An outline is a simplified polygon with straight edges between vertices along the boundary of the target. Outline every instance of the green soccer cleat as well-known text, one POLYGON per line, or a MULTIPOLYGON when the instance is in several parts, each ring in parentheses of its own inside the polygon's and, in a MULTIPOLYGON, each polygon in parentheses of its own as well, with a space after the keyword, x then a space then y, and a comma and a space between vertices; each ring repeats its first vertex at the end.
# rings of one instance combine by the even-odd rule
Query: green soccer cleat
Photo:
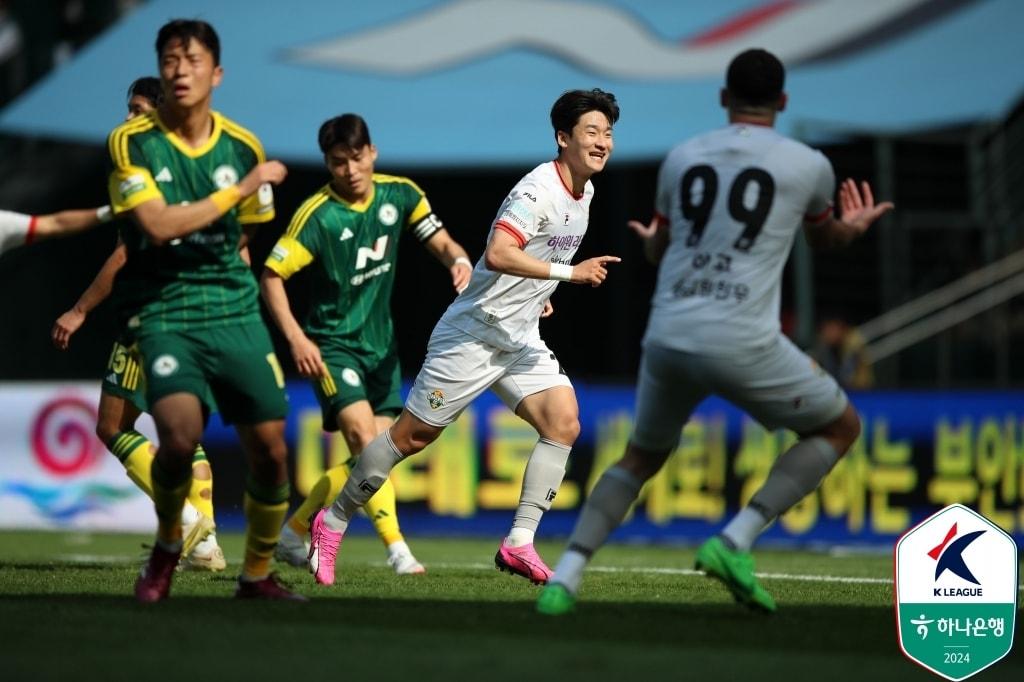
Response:
POLYGON ((536 608, 539 613, 547 615, 563 615, 572 612, 575 608, 576 599, 565 586, 557 583, 548 583, 542 590, 537 601, 536 608))
POLYGON ((752 609, 771 613, 777 611, 774 599, 758 582, 754 575, 754 562, 751 553, 728 549, 719 537, 714 537, 703 543, 697 551, 695 569, 704 571, 708 576, 718 579, 730 590, 737 602, 745 605, 752 609))

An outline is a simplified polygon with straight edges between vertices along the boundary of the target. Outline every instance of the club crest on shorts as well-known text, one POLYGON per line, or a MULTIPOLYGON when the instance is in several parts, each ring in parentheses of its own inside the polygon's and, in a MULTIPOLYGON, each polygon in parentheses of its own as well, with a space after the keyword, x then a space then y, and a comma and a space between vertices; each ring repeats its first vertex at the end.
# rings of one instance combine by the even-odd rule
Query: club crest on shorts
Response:
POLYGON ((174 373, 178 369, 179 364, 175 357, 167 353, 156 358, 153 362, 151 367, 154 374, 159 377, 166 377, 174 373))
POLYGON ((353 387, 358 387, 360 384, 360 378, 357 372, 350 368, 344 368, 341 373, 341 377, 344 382, 353 387))
POLYGON ((950 680, 963 680, 994 664, 1008 654, 1013 643, 1018 594, 1018 568, 1016 543, 1001 528, 978 513, 960 504, 953 504, 931 516, 907 532, 896 544, 895 555, 896 619, 900 647, 908 658, 936 674, 950 680))
POLYGON ((428 396, 428 401, 431 409, 436 410, 444 407, 446 403, 443 391, 439 390, 432 390, 428 396))

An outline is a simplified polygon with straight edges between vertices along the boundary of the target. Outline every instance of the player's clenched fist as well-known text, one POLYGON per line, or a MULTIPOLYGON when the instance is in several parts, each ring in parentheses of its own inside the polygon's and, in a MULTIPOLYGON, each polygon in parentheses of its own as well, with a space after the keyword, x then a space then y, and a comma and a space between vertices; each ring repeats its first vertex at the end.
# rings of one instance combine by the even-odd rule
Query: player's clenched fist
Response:
POLYGON ((586 260, 574 266, 571 282, 575 283, 588 284, 594 287, 599 286, 607 277, 607 271, 606 264, 622 262, 619 257, 605 255, 586 260))
POLYGON ((239 184, 239 188, 244 196, 250 195, 256 192, 262 184, 267 183, 276 185, 282 183, 287 174, 287 169, 282 162, 271 160, 259 164, 252 169, 243 179, 239 184))

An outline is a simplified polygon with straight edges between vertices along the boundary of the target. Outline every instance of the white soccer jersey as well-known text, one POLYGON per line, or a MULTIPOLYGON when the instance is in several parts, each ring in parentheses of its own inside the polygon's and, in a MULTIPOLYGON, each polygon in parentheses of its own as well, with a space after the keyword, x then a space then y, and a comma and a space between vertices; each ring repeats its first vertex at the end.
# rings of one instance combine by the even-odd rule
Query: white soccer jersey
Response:
POLYGON ((805 222, 825 222, 830 216, 835 180, 831 165, 822 154, 765 126, 734 124, 690 139, 670 151, 659 172, 655 209, 670 225, 670 243, 661 262, 645 342, 679 350, 712 354, 726 354, 767 344, 780 329, 779 316, 781 275, 796 233, 805 222))
POLYGON ((36 218, 30 215, 8 211, 0 210, 0 254, 26 243, 28 236, 33 230, 36 218))
MULTIPOLYGON (((561 179, 554 162, 548 162, 537 167, 519 181, 501 205, 488 236, 488 241, 495 230, 502 230, 514 237, 524 252, 539 260, 553 263, 570 264, 588 228, 589 208, 594 192, 592 183, 588 181, 582 195, 574 195, 561 179)), ((488 270, 482 256, 476 264, 468 287, 449 307, 439 323, 446 323, 501 350, 514 351, 521 348, 533 338, 539 338, 538 325, 540 313, 557 286, 557 281, 518 277, 488 270)))

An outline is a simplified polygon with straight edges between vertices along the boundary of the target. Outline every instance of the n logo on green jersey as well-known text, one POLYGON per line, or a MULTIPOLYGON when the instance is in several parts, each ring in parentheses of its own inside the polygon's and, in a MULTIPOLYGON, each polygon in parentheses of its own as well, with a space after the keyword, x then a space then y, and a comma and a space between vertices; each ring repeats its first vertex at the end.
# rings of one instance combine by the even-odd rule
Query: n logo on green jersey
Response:
POLYGON ((386 235, 378 238, 375 243, 372 249, 367 247, 358 247, 357 256, 356 269, 359 270, 365 268, 369 260, 379 261, 384 258, 389 237, 386 235))

